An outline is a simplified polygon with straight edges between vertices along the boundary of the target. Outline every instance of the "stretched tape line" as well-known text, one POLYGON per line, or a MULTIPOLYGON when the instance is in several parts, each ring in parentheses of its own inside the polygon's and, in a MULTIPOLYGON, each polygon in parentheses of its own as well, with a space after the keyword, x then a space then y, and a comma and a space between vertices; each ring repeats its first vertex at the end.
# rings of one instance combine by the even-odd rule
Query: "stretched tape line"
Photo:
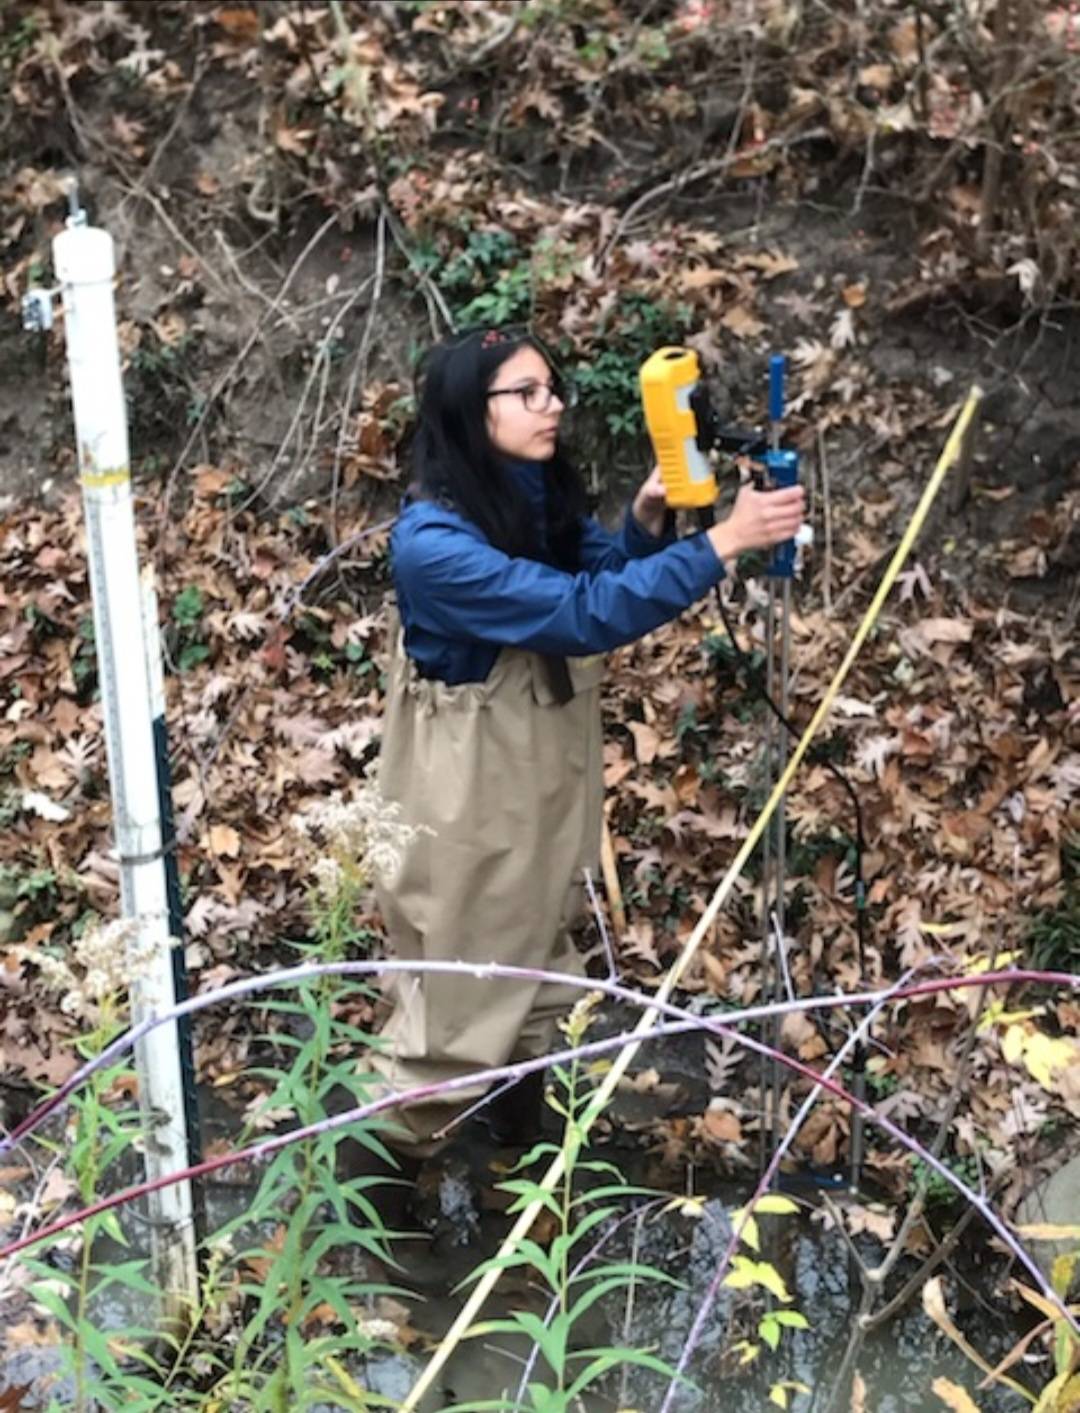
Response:
MULTIPOLYGON (((873 627, 951 466, 959 456, 965 435, 982 398, 981 388, 973 386, 944 446, 934 470, 871 603, 841 663, 770 796, 655 998, 666 1003, 689 965, 788 788, 813 739, 823 723, 862 646, 873 627)), ((399 1413, 413 1413, 462 1338, 466 1337, 476 1315, 498 1280, 502 1270, 497 1266, 483 1276, 399 1409, 399 1413)), ((647 1010, 595 1093, 580 1121, 585 1134, 604 1108, 640 1046, 659 1019, 659 1011, 647 1010)), ((523 1211, 494 1259, 497 1263, 511 1254, 530 1230, 544 1204, 537 1198, 523 1211)), ((566 1171, 562 1152, 551 1163, 539 1185, 544 1192, 550 1192, 566 1171)))

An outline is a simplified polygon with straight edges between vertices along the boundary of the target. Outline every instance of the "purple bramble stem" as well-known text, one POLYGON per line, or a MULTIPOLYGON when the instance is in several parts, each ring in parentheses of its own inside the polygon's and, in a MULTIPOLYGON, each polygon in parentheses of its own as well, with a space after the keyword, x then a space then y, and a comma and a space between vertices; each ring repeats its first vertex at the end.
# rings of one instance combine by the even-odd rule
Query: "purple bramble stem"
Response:
MULTIPOLYGON (((206 1176, 224 1167, 243 1162, 256 1162, 292 1144, 370 1119, 384 1110, 436 1097, 463 1089, 504 1080, 516 1080, 546 1067, 594 1057, 622 1047, 628 1042, 626 1032, 531 1060, 470 1073, 455 1078, 384 1095, 369 1103, 274 1137, 247 1148, 220 1154, 183 1170, 132 1186, 68 1215, 33 1234, 26 1235, 14 1242, 0 1248, 0 1261, 100 1214, 178 1182, 206 1176)), ((700 1028, 701 1018, 691 1018, 656 1028, 657 1037, 688 1033, 700 1028)))
MULTIPOLYGON (((297 968, 232 984, 208 996, 198 996, 120 1037, 99 1056, 88 1072, 120 1054, 137 1036, 178 1014, 201 1009, 213 1001, 312 976, 333 974, 360 975, 373 971, 456 972, 460 975, 497 976, 573 982, 587 991, 600 991, 680 1019, 676 1027, 656 1032, 673 1034, 694 1028, 732 1037, 732 1023, 791 1012, 851 1005, 867 1005, 977 986, 1011 985, 1019 980, 1080 988, 1080 975, 1020 969, 929 981, 893 991, 815 998, 725 1013, 724 1023, 707 1016, 688 1017, 681 1007, 633 992, 614 983, 571 978, 522 966, 472 965, 434 962, 336 962, 297 968)), ((102 1212, 187 1178, 201 1177, 229 1164, 258 1159, 297 1141, 370 1117, 383 1110, 481 1083, 529 1074, 536 1070, 627 1045, 631 1038, 624 1034, 537 1060, 478 1072, 399 1093, 231 1154, 225 1154, 114 1195, 1 1249, 0 1260, 102 1212)), ((965 1199, 995 1231, 1073 1332, 1080 1336, 1080 1325, 1018 1240, 983 1198, 904 1130, 826 1075, 758 1039, 733 1033, 740 1045, 772 1059, 834 1095, 930 1167, 965 1199)), ((0 1147, 0 1156, 28 1130, 27 1120, 0 1147)), ((75 1074, 65 1087, 69 1095, 76 1082, 75 1074)))
MULTIPOLYGON (((554 1063, 560 1064, 625 1046, 631 1038, 625 1034, 517 1065, 502 1066, 385 1097, 373 1103, 239 1151, 126 1190, 74 1214, 37 1233, 0 1249, 0 1260, 90 1217, 179 1181, 201 1176, 234 1162, 255 1160, 297 1141, 362 1120, 388 1108, 509 1077, 520 1077, 554 1063)), ((590 989, 624 994, 638 1005, 680 1017, 677 1026, 657 1029, 657 1034, 681 1033, 696 1027, 733 1038, 746 1048, 770 1058, 832 1094, 925 1163, 972 1205, 1021 1263, 1037 1287, 1079 1338, 1080 1325, 1017 1239, 986 1201, 917 1140, 836 1082, 798 1060, 754 1038, 733 1032, 730 1025, 702 1015, 688 1019, 680 1008, 627 992, 621 987, 593 985, 590 989)), ((818 1006, 877 1002, 958 989, 968 985, 987 986, 1020 980, 1057 982, 1073 987, 1080 986, 1080 977, 1022 970, 931 982, 861 997, 852 996, 818 999, 818 1006)), ((537 975, 528 968, 465 967, 410 963, 396 969, 456 971, 485 974, 537 975)), ((810 1007, 786 1003, 753 1009, 753 1016, 774 1015, 810 1007)), ((346 963, 301 970, 318 973, 370 967, 377 964, 346 963)), ((752 1012, 731 1013, 744 1021, 752 1012)))
MULTIPOLYGON (((46 1100, 0 1140, 0 1160, 6 1158, 18 1143, 31 1134, 96 1072, 114 1062, 158 1026, 198 1012, 214 1004, 326 975, 429 974, 453 974, 481 979, 501 978, 550 982, 603 993, 642 1009, 653 1009, 679 1020, 689 1016, 685 1009, 641 993, 614 982, 543 970, 485 963, 380 960, 299 965, 254 976, 190 998, 158 1014, 150 1016, 115 1039, 100 1054, 80 1067, 46 1100)), ((1015 969, 970 976, 941 978, 896 991, 878 991, 810 997, 725 1012, 718 1034, 727 1027, 790 1013, 876 1004, 884 997, 899 1000, 981 985, 1009 985, 1028 982, 1080 990, 1080 976, 1067 973, 1015 969)), ((709 1030, 711 1018, 698 1016, 697 1023, 709 1030)))
MULTIPOLYGON (((780 1164, 825 1088, 821 1082, 815 1084, 802 1103, 761 1177, 750 1200, 743 1208, 704 1296, 683 1348, 675 1373, 668 1386, 660 1413, 670 1413, 678 1384, 702 1336, 708 1315, 717 1297, 746 1225, 751 1218, 755 1204, 768 1190, 780 1164)), ((844 1042, 823 1073, 822 1079, 831 1079, 854 1048, 863 1041, 883 1007, 901 991, 915 972, 908 971, 897 986, 867 1013, 844 1042)))

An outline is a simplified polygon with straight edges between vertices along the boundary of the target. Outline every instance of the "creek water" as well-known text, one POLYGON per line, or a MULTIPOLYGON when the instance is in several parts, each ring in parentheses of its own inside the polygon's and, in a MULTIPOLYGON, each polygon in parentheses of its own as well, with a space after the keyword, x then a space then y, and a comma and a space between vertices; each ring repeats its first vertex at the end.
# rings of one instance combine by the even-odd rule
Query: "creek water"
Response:
MULTIPOLYGON (((786 1334, 777 1353, 763 1350, 759 1364, 739 1370, 727 1350, 732 1340, 753 1334, 749 1301, 724 1290, 704 1326, 689 1372, 697 1388, 681 1390, 673 1406, 677 1413, 762 1413, 773 1382, 791 1379, 809 1387, 811 1394, 791 1398, 794 1413, 825 1413, 858 1305, 858 1278, 840 1234, 826 1229, 808 1212, 779 1220, 774 1254, 797 1309, 805 1313, 811 1328, 786 1334)), ((684 1288, 638 1284, 629 1318, 624 1294, 600 1306, 581 1334, 589 1346, 629 1344, 677 1364, 731 1233, 730 1214, 748 1194, 744 1191, 713 1196, 698 1218, 653 1211, 639 1224, 628 1223, 621 1238, 603 1250, 604 1260, 624 1260, 632 1256, 680 1279, 684 1288)), ((982 1413, 1003 1413, 1018 1406, 1016 1395, 976 1390, 981 1375, 924 1314, 917 1296, 907 1309, 864 1343, 856 1365, 867 1387, 866 1409, 879 1413, 940 1413, 945 1406, 932 1391, 934 1380, 944 1376, 968 1389, 982 1413)), ((439 1413, 455 1404, 517 1393, 529 1347, 525 1340, 501 1336, 461 1344, 445 1369, 439 1387, 423 1405, 423 1413, 439 1413)), ((951 1293, 961 1301, 958 1323, 983 1355, 994 1362, 1014 1344, 1019 1330, 994 1305, 994 1289, 1002 1263, 981 1264, 971 1249, 959 1259, 956 1280, 946 1276, 951 1293)), ((657 1413, 668 1381, 644 1370, 630 1369, 613 1377, 606 1392, 583 1398, 581 1413, 609 1413, 616 1409, 657 1413)), ((436 1338, 449 1327, 463 1300, 434 1291, 414 1309, 413 1323, 436 1338)), ((516 1307, 544 1313, 544 1302, 524 1291, 521 1279, 510 1272, 495 1290, 483 1315, 491 1318, 516 1307)), ((486 1255, 506 1228, 506 1220, 482 1219, 479 1245, 486 1255)), ((868 1240, 863 1253, 868 1264, 881 1255, 881 1248, 868 1240)), ((448 1276, 456 1276, 460 1260, 446 1252, 448 1276)), ((410 1359, 407 1388, 422 1364, 410 1359)), ((848 1399, 836 1406, 847 1413, 848 1399)))
MULTIPOLYGON (((777 1353, 764 1349, 760 1360, 743 1369, 729 1351, 734 1340, 753 1336, 761 1299, 723 1289, 706 1323, 688 1370, 695 1387, 678 1392, 676 1413, 761 1413, 773 1382, 792 1379, 812 1390, 791 1399, 793 1413, 826 1413, 859 1300, 858 1276, 840 1233, 828 1227, 811 1191, 798 1216, 776 1218, 768 1250, 810 1328, 786 1332, 777 1353)), ((465 1297, 453 1287, 495 1251, 510 1218, 492 1209, 492 1149, 468 1134, 428 1177, 420 1213, 427 1235, 397 1246, 403 1283, 419 1291, 409 1303, 409 1325, 423 1337, 405 1353, 383 1352, 351 1368, 358 1381, 390 1401, 403 1399, 423 1368, 422 1344, 433 1346, 451 1325, 465 1297)), ((683 1286, 637 1283, 630 1312, 623 1292, 595 1306, 584 1329, 574 1332, 586 1346, 629 1345, 676 1365, 730 1235, 730 1215, 748 1196, 747 1187, 715 1184, 700 1214, 690 1218, 655 1201, 640 1218, 627 1218, 607 1240, 599 1260, 647 1262, 680 1281, 683 1286)), ((944 1406, 931 1389, 942 1375, 967 1389, 982 1413, 1004 1413, 1018 1406, 1018 1398, 999 1389, 978 1390, 981 1375, 923 1313, 917 1296, 899 1316, 865 1341, 856 1365, 867 1387, 866 1409, 879 1413, 939 1413, 944 1406)), ((1004 1267, 974 1227, 945 1275, 957 1322, 984 1356, 994 1363, 1012 1346, 1021 1331, 998 1292, 1004 1267)), ((491 1335, 461 1343, 422 1406, 422 1413, 441 1413, 457 1404, 515 1395, 530 1346, 515 1336, 491 1335)), ((658 1413, 667 1380, 634 1368, 610 1376, 606 1387, 583 1397, 577 1413, 658 1413)), ((49 1383, 58 1406, 66 1406, 64 1385, 55 1386, 56 1351, 30 1347, 0 1363, 0 1406, 5 1388, 31 1385, 20 1406, 28 1410, 47 1406, 49 1383)), ((518 1308, 545 1315, 544 1293, 520 1271, 505 1272, 481 1315, 496 1318, 518 1308)), ((104 1332, 144 1322, 144 1300, 114 1286, 96 1302, 95 1325, 104 1332)), ((210 1230, 244 1214, 254 1188, 213 1182, 206 1189, 210 1230)), ((145 1231, 134 1212, 122 1217, 129 1246, 114 1255, 129 1260, 145 1249, 145 1231)), ((616 1161, 631 1183, 644 1178, 640 1151, 598 1152, 616 1161)), ((881 1257, 881 1247, 871 1238, 859 1237, 868 1265, 881 1257)), ((846 1398, 836 1412, 849 1413, 846 1398)))

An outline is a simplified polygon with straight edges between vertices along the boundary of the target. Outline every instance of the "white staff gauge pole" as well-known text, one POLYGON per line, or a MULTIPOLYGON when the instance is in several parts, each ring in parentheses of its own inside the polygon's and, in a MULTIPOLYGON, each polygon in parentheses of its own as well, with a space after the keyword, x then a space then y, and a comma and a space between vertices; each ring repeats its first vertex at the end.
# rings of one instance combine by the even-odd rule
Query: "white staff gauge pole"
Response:
MULTIPOLYGON (((123 915, 134 923, 127 951, 132 1024, 175 1005, 177 988, 155 744, 152 687, 149 657, 138 563, 126 417, 114 304, 115 249, 109 232, 88 225, 73 193, 66 227, 53 241, 53 258, 62 298, 84 513, 99 675, 104 716, 123 915)), ((187 1168, 189 1160, 181 1033, 171 1022, 147 1034, 135 1047, 147 1179, 154 1180, 187 1168)), ((148 1196, 152 1265, 165 1319, 179 1319, 198 1302, 198 1275, 192 1183, 184 1179, 148 1196)), ((51 322, 51 293, 34 291, 23 306, 26 327, 47 328, 51 322)))

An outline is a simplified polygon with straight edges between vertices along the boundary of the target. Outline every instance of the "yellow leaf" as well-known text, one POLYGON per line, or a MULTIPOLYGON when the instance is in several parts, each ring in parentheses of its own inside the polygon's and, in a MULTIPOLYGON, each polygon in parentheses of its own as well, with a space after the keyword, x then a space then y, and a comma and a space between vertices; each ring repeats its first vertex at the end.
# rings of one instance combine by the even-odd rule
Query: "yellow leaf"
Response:
POLYGON ((765 1194, 754 1205, 754 1211, 758 1214, 789 1214, 798 1212, 798 1205, 790 1198, 777 1194, 765 1194))
POLYGON ((1077 1413, 1080 1408, 1080 1375, 1073 1375, 1068 1380, 1060 1395, 1057 1406, 1058 1413, 1077 1413))
POLYGON ((1049 1090, 1052 1086, 1052 1075, 1054 1070, 1064 1068, 1071 1064, 1077 1053, 1072 1043, 1063 1039, 1057 1039, 1037 1032, 1027 1036, 1024 1052, 1024 1063, 1031 1074, 1041 1086, 1049 1090))
POLYGON ((733 1289, 744 1289, 759 1285, 768 1290, 784 1303, 789 1302, 791 1297, 778 1271, 768 1262, 754 1262, 745 1257, 736 1255, 732 1262, 732 1269, 725 1278, 723 1284, 733 1289))
POLYGON ((1064 1301, 1072 1285, 1075 1270, 1080 1257, 1080 1252, 1073 1251, 1067 1254, 1060 1255, 1053 1261, 1051 1269, 1051 1286, 1064 1301))
POLYGON ((676 1212, 684 1216, 699 1218, 703 1215, 707 1199, 703 1197, 688 1196, 676 1196, 662 1208, 663 1213, 676 1212))
POLYGON ((978 1407, 964 1389, 958 1385, 942 1377, 935 1380, 932 1386, 933 1391, 944 1404, 956 1413, 979 1413, 978 1407))
POLYGON ((1014 1064, 1018 1061, 1024 1050, 1025 1033, 1020 1025, 1011 1025, 1006 1030, 1002 1040, 1002 1053, 1007 1062, 1014 1064))
POLYGON ((1021 953, 1017 951, 1005 951, 992 958, 984 956, 973 959, 965 968, 965 972, 970 975, 977 975, 989 970, 992 962, 995 971, 1006 968, 1020 957, 1021 953))
POLYGON ((1015 1280, 1011 1282, 1019 1295, 1049 1321, 1053 1322, 1061 1319, 1061 1313, 1057 1306, 1039 1292, 1015 1280))
POLYGON ((986 1375, 996 1377, 1000 1382, 1030 1401, 1030 1393, 1014 1380, 995 1372, 982 1355, 965 1338, 949 1316, 946 1306, 940 1277, 933 1277, 925 1283, 922 1294, 924 1311, 963 1353, 973 1363, 986 1375))
POLYGON ((776 1384, 770 1391, 769 1397, 771 1402, 775 1403, 781 1408, 786 1409, 788 1405, 788 1394, 786 1388, 781 1384, 776 1384))
POLYGON ((1059 1395, 1063 1393, 1070 1377, 1067 1372, 1056 1376, 1043 1391, 1032 1413, 1067 1413, 1059 1399, 1059 1395))

